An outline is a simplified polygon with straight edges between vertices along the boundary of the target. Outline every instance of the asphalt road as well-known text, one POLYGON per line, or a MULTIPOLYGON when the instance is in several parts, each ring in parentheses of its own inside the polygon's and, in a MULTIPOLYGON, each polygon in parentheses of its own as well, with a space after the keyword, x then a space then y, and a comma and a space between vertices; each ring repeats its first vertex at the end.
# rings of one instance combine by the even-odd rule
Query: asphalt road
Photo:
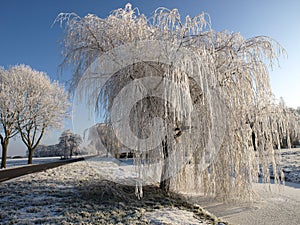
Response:
POLYGON ((2 170, 0 170, 0 183, 14 178, 22 176, 27 174, 34 173, 61 166, 67 164, 84 160, 88 158, 91 158, 95 156, 89 156, 87 157, 83 157, 65 160, 62 160, 58 162, 47 163, 43 164, 28 165, 24 166, 15 168, 11 168, 2 170))

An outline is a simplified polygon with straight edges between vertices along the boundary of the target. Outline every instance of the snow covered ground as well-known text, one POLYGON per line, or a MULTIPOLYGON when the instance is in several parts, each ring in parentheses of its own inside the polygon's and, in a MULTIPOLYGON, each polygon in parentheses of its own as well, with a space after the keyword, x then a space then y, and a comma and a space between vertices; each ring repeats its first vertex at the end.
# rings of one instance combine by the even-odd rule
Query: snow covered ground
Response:
MULTIPOLYGON (((216 218, 200 207, 164 196, 158 189, 151 186, 144 188, 144 196, 142 200, 136 199, 134 186, 129 186, 137 176, 130 160, 121 162, 112 158, 95 158, 70 164, 38 173, 26 175, 0 184, 0 224, 158 224, 224 224, 216 222, 216 218)), ((255 184, 255 189, 258 195, 256 200, 251 203, 236 203, 224 204, 207 198, 193 196, 192 202, 200 205, 217 216, 234 224, 274 224, 300 224, 300 184, 299 180, 300 172, 300 149, 291 149, 282 151, 283 166, 287 179, 293 183, 287 182, 287 186, 279 191, 275 185, 255 184), (269 192, 269 187, 274 190, 269 192)), ((51 159, 44 159, 45 163, 51 159)))
POLYGON ((270 225, 300 225, 300 183, 297 188, 289 186, 279 188, 273 184, 270 185, 266 184, 254 184, 254 189, 257 195, 253 202, 231 202, 225 203, 201 196, 194 196, 189 200, 200 205, 216 216, 235 225, 259 225, 263 224, 270 225))
POLYGON ((113 174, 117 175, 122 171, 130 171, 122 169, 116 160, 105 160, 83 161, 70 164, 42 172, 31 174, 8 181, 0 184, 0 224, 158 224, 217 224, 215 217, 211 216, 204 210, 200 207, 185 203, 180 200, 163 196, 161 192, 156 188, 152 186, 144 187, 144 196, 142 200, 138 200, 135 195, 135 190, 134 186, 127 186, 120 183, 115 183, 107 178, 113 174), (94 169, 100 165, 106 173, 99 173, 99 170, 94 169), (94 162, 98 166, 92 165, 94 162))
POLYGON ((259 224, 286 225, 300 225, 300 148, 295 149, 282 149, 282 164, 285 175, 287 181, 284 186, 280 186, 272 184, 271 185, 258 183, 254 185, 254 190, 257 195, 253 202, 249 203, 225 203, 219 202, 213 199, 207 198, 200 196, 194 196, 190 197, 190 201, 200 205, 213 214, 235 225, 255 225, 259 224))

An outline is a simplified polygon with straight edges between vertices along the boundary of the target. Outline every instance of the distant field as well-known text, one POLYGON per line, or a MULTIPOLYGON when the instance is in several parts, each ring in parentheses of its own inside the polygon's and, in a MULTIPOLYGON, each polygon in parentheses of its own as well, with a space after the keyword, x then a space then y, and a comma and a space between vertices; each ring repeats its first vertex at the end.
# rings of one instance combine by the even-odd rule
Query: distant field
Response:
MULTIPOLYGON (((7 168, 11 167, 15 167, 20 166, 27 165, 27 158, 22 158, 18 159, 7 159, 7 168)), ((60 157, 43 157, 39 158, 33 158, 33 164, 49 163, 52 162, 59 161, 60 159, 60 157)))
MULTIPOLYGON (((7 161, 7 168, 17 167, 27 165, 28 159, 26 158, 20 158, 14 159, 8 158, 7 161)), ((41 164, 54 162, 62 160, 61 159, 61 157, 59 156, 55 157, 43 157, 33 158, 33 164, 41 164)), ((89 156, 87 155, 80 155, 76 156, 71 157, 74 158, 89 156)))

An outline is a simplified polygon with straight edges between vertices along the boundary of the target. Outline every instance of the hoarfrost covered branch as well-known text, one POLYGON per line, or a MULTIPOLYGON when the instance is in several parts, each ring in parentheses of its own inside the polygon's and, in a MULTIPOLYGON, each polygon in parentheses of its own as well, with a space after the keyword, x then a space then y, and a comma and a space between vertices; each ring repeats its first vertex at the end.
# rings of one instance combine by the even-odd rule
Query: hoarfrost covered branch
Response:
MULTIPOLYGON (((64 61, 62 65, 70 64, 74 66, 74 73, 71 88, 84 97, 91 108, 97 109, 107 124, 114 126, 116 135, 126 147, 137 144, 134 155, 140 178, 147 175, 147 166, 160 161, 162 166, 160 185, 165 191, 197 191, 226 198, 233 197, 244 198, 252 195, 252 183, 261 175, 265 181, 269 181, 271 164, 274 170, 275 181, 279 183, 281 170, 278 166, 278 159, 272 146, 278 142, 280 133, 286 133, 287 118, 281 109, 274 104, 273 97, 270 86, 268 68, 277 64, 279 57, 286 52, 278 43, 269 37, 261 36, 245 39, 241 34, 226 31, 218 32, 211 28, 210 18, 205 12, 193 18, 189 16, 182 20, 177 9, 158 8, 150 19, 128 4, 123 9, 116 9, 106 19, 89 14, 82 18, 73 13, 59 14, 56 21, 65 26, 65 36, 63 46, 64 61), (149 147, 147 140, 152 140, 158 145, 149 147), (125 120, 125 122, 119 123, 117 119, 125 120)), ((142 195, 142 184, 138 183, 138 190, 142 195)))

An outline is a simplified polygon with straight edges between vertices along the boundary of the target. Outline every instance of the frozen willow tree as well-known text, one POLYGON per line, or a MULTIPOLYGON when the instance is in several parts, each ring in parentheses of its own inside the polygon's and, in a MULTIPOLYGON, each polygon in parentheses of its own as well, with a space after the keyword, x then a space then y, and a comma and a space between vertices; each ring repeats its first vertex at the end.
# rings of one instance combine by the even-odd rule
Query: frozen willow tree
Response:
MULTIPOLYGON (((226 31, 218 32, 211 28, 209 15, 203 13, 193 18, 187 16, 182 20, 177 9, 158 8, 150 19, 127 3, 124 9, 116 9, 106 19, 89 14, 82 18, 74 13, 60 14, 55 21, 65 25, 65 36, 63 44, 64 65, 69 64, 74 65, 74 73, 71 88, 86 98, 87 104, 95 107, 108 124, 114 125, 115 133, 122 143, 134 150, 135 161, 140 177, 147 176, 147 168, 159 161, 161 166, 160 187, 167 191, 193 190, 226 198, 233 197, 242 198, 252 196, 251 185, 260 176, 268 183, 270 175, 270 165, 272 165, 276 183, 283 177, 277 163, 279 159, 273 149, 274 142, 279 140, 279 130, 285 130, 285 116, 274 104, 269 79, 268 66, 272 67, 285 52, 279 44, 269 37, 261 36, 245 39, 241 34, 226 31)), ((138 192, 142 194, 141 183, 137 183, 138 192)))

